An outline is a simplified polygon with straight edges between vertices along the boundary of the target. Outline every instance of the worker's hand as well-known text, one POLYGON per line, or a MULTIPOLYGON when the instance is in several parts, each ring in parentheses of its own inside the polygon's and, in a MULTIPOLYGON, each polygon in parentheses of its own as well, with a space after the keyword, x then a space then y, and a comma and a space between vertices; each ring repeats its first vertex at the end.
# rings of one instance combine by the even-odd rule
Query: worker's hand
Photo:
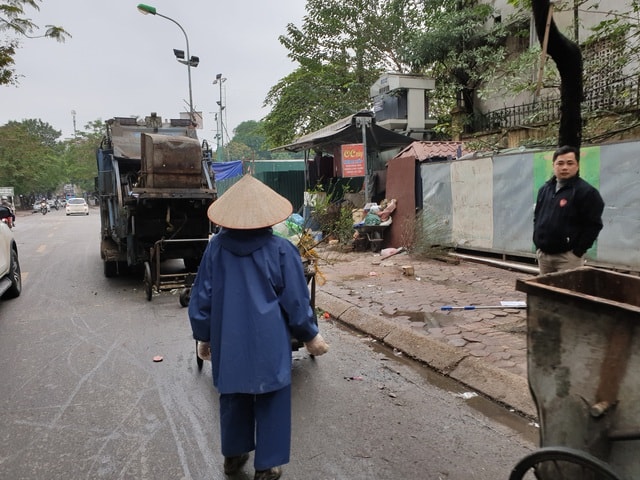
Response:
POLYGON ((197 354, 200 359, 209 361, 211 360, 211 356, 210 343, 208 342, 197 341, 197 354))
POLYGON ((307 350, 311 355, 318 356, 322 355, 328 352, 329 346, 320 334, 317 334, 311 341, 304 343, 307 350))

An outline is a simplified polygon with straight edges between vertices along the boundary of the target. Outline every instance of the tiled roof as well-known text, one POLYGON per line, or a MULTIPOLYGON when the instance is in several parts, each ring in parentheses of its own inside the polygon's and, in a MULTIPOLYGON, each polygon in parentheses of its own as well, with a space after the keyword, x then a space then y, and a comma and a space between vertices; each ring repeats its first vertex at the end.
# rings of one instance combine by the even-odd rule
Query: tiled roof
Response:
POLYGON ((414 156, 418 161, 435 160, 440 160, 455 159, 472 152, 466 149, 464 142, 448 141, 415 141, 399 152, 394 158, 409 156, 414 156))

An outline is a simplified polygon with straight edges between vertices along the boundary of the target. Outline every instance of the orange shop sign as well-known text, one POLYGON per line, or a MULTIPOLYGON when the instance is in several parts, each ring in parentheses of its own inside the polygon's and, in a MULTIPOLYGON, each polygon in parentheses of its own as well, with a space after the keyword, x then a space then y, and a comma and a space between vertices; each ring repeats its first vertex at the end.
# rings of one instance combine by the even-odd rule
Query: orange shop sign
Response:
POLYGON ((365 162, 364 149, 363 144, 346 144, 341 146, 342 160, 342 177, 360 177, 365 176, 366 169, 365 162))

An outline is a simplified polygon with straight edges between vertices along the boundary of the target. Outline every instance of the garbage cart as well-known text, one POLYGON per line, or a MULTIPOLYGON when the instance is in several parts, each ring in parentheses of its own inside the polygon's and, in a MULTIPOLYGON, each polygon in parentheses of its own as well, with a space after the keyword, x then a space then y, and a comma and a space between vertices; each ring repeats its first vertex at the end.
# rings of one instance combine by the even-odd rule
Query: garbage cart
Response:
POLYGON ((531 479, 545 480, 558 479, 619 479, 628 480, 640 478, 640 381, 640 277, 589 267, 581 268, 516 281, 516 289, 527 294, 527 315, 528 377, 530 389, 537 408, 540 425, 540 449, 522 459, 511 472, 510 480, 531 479))

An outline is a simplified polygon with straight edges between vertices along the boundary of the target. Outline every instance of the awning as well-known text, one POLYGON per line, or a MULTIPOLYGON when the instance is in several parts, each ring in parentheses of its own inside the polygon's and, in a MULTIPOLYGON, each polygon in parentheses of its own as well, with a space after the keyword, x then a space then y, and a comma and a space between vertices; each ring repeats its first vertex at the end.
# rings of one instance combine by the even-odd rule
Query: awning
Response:
MULTIPOLYGON (((322 151, 324 147, 333 147, 344 144, 362 143, 362 128, 356 125, 356 117, 373 117, 373 112, 361 112, 340 120, 311 133, 298 138, 293 143, 279 147, 274 150, 284 150, 296 152, 313 149, 322 151)), ((375 148, 379 150, 402 147, 410 144, 416 140, 410 137, 379 126, 375 122, 375 118, 371 118, 371 124, 366 127, 366 140, 368 148, 375 148)))

